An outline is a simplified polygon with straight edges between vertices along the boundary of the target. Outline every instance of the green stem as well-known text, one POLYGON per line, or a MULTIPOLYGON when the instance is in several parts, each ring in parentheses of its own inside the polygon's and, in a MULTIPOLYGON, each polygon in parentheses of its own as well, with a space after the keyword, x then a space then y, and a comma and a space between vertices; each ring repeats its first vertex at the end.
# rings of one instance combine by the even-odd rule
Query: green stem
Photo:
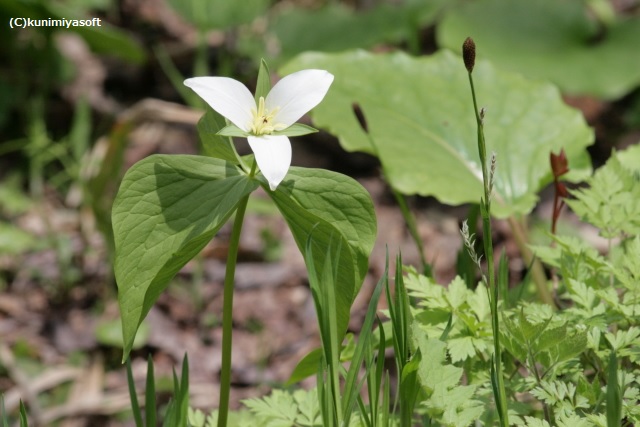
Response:
MULTIPOLYGON (((232 339, 234 282, 240 236, 249 196, 248 194, 240 202, 236 211, 229 247, 226 267, 223 297, 223 325, 222 348, 218 421, 218 427, 226 427, 227 423, 229 404, 231 376, 232 339)), ((255 161, 249 174, 250 178, 254 176, 256 171, 256 164, 255 161)))
MULTIPOLYGON (((533 279, 540 297, 542 301, 555 308, 552 296, 547 287, 547 283, 542 266, 538 261, 534 259, 533 255, 527 246, 527 242, 522 229, 516 221, 511 218, 509 220, 516 242, 523 257, 527 265, 532 265, 533 279)), ((489 171, 487 167, 486 154, 486 148, 483 130, 483 122, 478 110, 472 74, 468 72, 474 106, 474 110, 476 117, 479 153, 483 171, 484 193, 487 215, 490 211, 490 194, 489 171)), ((493 265, 489 259, 489 254, 487 253, 488 268, 491 270, 493 265)), ((489 270, 489 280, 492 281, 492 275, 489 270)), ((491 239, 490 233, 487 238, 491 239)), ((491 230, 490 223, 488 229, 491 230)), ((483 215, 483 224, 485 219, 483 215)), ((486 233, 487 230, 482 230, 486 233)), ((494 254, 491 254, 492 259, 494 254)))
POLYGON ((487 277, 486 282, 491 300, 492 324, 494 343, 494 355, 493 359, 495 378, 497 385, 497 390, 494 389, 495 397, 499 411, 500 425, 504 427, 509 426, 506 393, 502 372, 501 357, 501 349, 499 337, 499 324, 498 307, 499 291, 497 287, 495 273, 490 211, 492 179, 487 163, 485 142, 483 128, 483 119, 478 108, 474 85, 471 70, 468 75, 472 96, 477 125, 477 137, 479 154, 483 175, 484 198, 481 202, 481 213, 483 224, 484 247, 487 264, 487 277))
POLYGON ((487 168, 486 155, 486 147, 483 130, 483 121, 480 115, 477 103, 474 84, 471 71, 468 74, 470 84, 475 114, 477 123, 477 134, 479 155, 482 167, 484 188, 485 203, 487 207, 487 211, 490 211, 490 194, 488 178, 489 176, 487 168))
POLYGON ((233 307, 234 281, 239 243, 243 220, 249 196, 247 195, 241 201, 236 211, 229 248, 225 275, 223 299, 223 324, 222 347, 222 360, 221 365, 220 388, 218 423, 218 427, 226 427, 227 423, 230 390, 231 372, 232 338, 232 325, 233 321, 232 317, 233 307))
POLYGON ((429 277, 433 278, 433 274, 431 266, 427 263, 422 241, 419 234, 415 217, 410 210, 404 196, 391 185, 389 185, 399 206, 410 234, 414 242, 419 253, 423 274, 429 277))

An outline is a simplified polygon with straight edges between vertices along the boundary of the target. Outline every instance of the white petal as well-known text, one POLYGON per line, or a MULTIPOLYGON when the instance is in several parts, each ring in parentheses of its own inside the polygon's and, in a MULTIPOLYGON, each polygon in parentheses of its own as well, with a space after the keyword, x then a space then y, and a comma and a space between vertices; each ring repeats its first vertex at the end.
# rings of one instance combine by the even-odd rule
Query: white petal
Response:
POLYGON ((248 142, 254 154, 258 165, 262 173, 266 178, 272 191, 275 191, 276 187, 280 184, 285 177, 291 164, 291 158, 292 154, 290 140, 285 136, 264 135, 259 137, 253 136, 248 136, 248 142))
POLYGON ((332 74, 324 70, 303 70, 289 75, 280 80, 272 89, 267 96, 265 103, 268 110, 278 107, 279 109, 274 119, 274 123, 280 123, 289 126, 296 122, 299 118, 320 103, 326 94, 334 78, 332 74))
POLYGON ((193 90, 210 105, 213 109, 226 118, 239 128, 245 131, 249 130, 249 126, 253 119, 251 110, 256 108, 256 104, 254 98, 249 90, 241 83, 233 79, 224 77, 196 77, 185 80, 184 84, 193 90))

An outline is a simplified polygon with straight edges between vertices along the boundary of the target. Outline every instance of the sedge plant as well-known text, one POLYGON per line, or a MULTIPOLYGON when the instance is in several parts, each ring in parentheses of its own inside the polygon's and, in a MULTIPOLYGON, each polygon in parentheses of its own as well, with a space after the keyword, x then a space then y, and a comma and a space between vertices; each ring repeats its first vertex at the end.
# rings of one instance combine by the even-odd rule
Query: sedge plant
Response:
MULTIPOLYGON (((489 295, 489 299, 491 306, 491 319, 493 334, 494 352, 492 356, 491 371, 491 379, 493 392, 501 426, 509 427, 507 400, 502 369, 502 352, 500 344, 500 338, 498 304, 500 297, 498 280, 506 284, 506 260, 504 252, 500 260, 499 275, 496 279, 494 263, 494 255, 492 239, 491 212, 491 196, 497 161, 495 153, 488 160, 484 133, 483 122, 485 109, 478 109, 472 73, 475 64, 476 50, 475 42, 469 37, 464 41, 462 49, 464 64, 467 69, 477 127, 477 139, 479 156, 482 169, 484 195, 480 201, 480 211, 482 219, 484 251, 487 267, 487 274, 482 276, 489 295)), ((472 238, 469 234, 464 232, 465 226, 462 232, 465 242, 471 242, 472 238)), ((471 257, 478 261, 478 267, 481 268, 478 256, 473 253, 471 257)), ((469 252, 474 252, 473 245, 468 245, 469 252)))

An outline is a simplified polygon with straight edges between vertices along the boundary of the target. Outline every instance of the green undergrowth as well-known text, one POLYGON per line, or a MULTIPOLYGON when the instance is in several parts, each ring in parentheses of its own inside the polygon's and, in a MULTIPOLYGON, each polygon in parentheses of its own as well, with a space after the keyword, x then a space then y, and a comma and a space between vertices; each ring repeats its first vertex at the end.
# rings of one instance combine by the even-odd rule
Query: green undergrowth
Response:
MULTIPOLYGON (((502 362, 510 424, 521 426, 630 426, 640 422, 640 324, 640 234, 637 227, 637 197, 632 197, 640 182, 638 171, 626 158, 636 155, 630 151, 616 154, 587 181, 588 186, 572 192, 571 208, 584 219, 600 227, 600 235, 611 240, 611 253, 607 258, 585 242, 574 237, 554 236, 552 246, 531 247, 548 268, 555 270, 557 279, 556 310, 547 305, 520 299, 528 283, 513 287, 499 303, 502 362)), ((392 346, 393 334, 407 333, 412 355, 399 380, 405 380, 409 372, 417 373, 416 406, 411 416, 413 425, 467 426, 479 421, 484 426, 498 422, 491 385, 490 367, 493 351, 490 302, 486 287, 481 283, 471 290, 459 276, 444 286, 408 267, 404 267, 404 275, 396 279, 405 286, 411 301, 410 320, 401 331, 389 320, 373 333, 377 340, 384 331, 388 348, 392 346)), ((243 401, 246 409, 235 414, 237 425, 292 426, 324 426, 317 389, 299 390, 275 390, 268 396, 243 401)), ((360 407, 343 426, 404 425, 391 397, 391 413, 385 424, 365 422, 360 407)), ((194 411, 191 416, 194 427, 214 425, 215 413, 207 415, 194 411)), ((397 307, 392 296, 389 305, 397 307)), ((394 373, 390 381, 399 381, 394 373)))

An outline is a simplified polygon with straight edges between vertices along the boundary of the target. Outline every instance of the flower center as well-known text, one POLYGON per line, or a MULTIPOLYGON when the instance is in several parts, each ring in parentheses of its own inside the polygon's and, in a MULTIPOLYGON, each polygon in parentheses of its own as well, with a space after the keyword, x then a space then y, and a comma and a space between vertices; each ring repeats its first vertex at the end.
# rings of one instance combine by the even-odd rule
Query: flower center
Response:
POLYGON ((274 122, 275 116, 279 110, 279 107, 274 108, 270 111, 266 109, 264 97, 260 97, 258 102, 257 109, 252 109, 253 120, 250 125, 250 130, 253 135, 261 135, 270 134, 275 131, 284 129, 286 126, 282 124, 274 122))

